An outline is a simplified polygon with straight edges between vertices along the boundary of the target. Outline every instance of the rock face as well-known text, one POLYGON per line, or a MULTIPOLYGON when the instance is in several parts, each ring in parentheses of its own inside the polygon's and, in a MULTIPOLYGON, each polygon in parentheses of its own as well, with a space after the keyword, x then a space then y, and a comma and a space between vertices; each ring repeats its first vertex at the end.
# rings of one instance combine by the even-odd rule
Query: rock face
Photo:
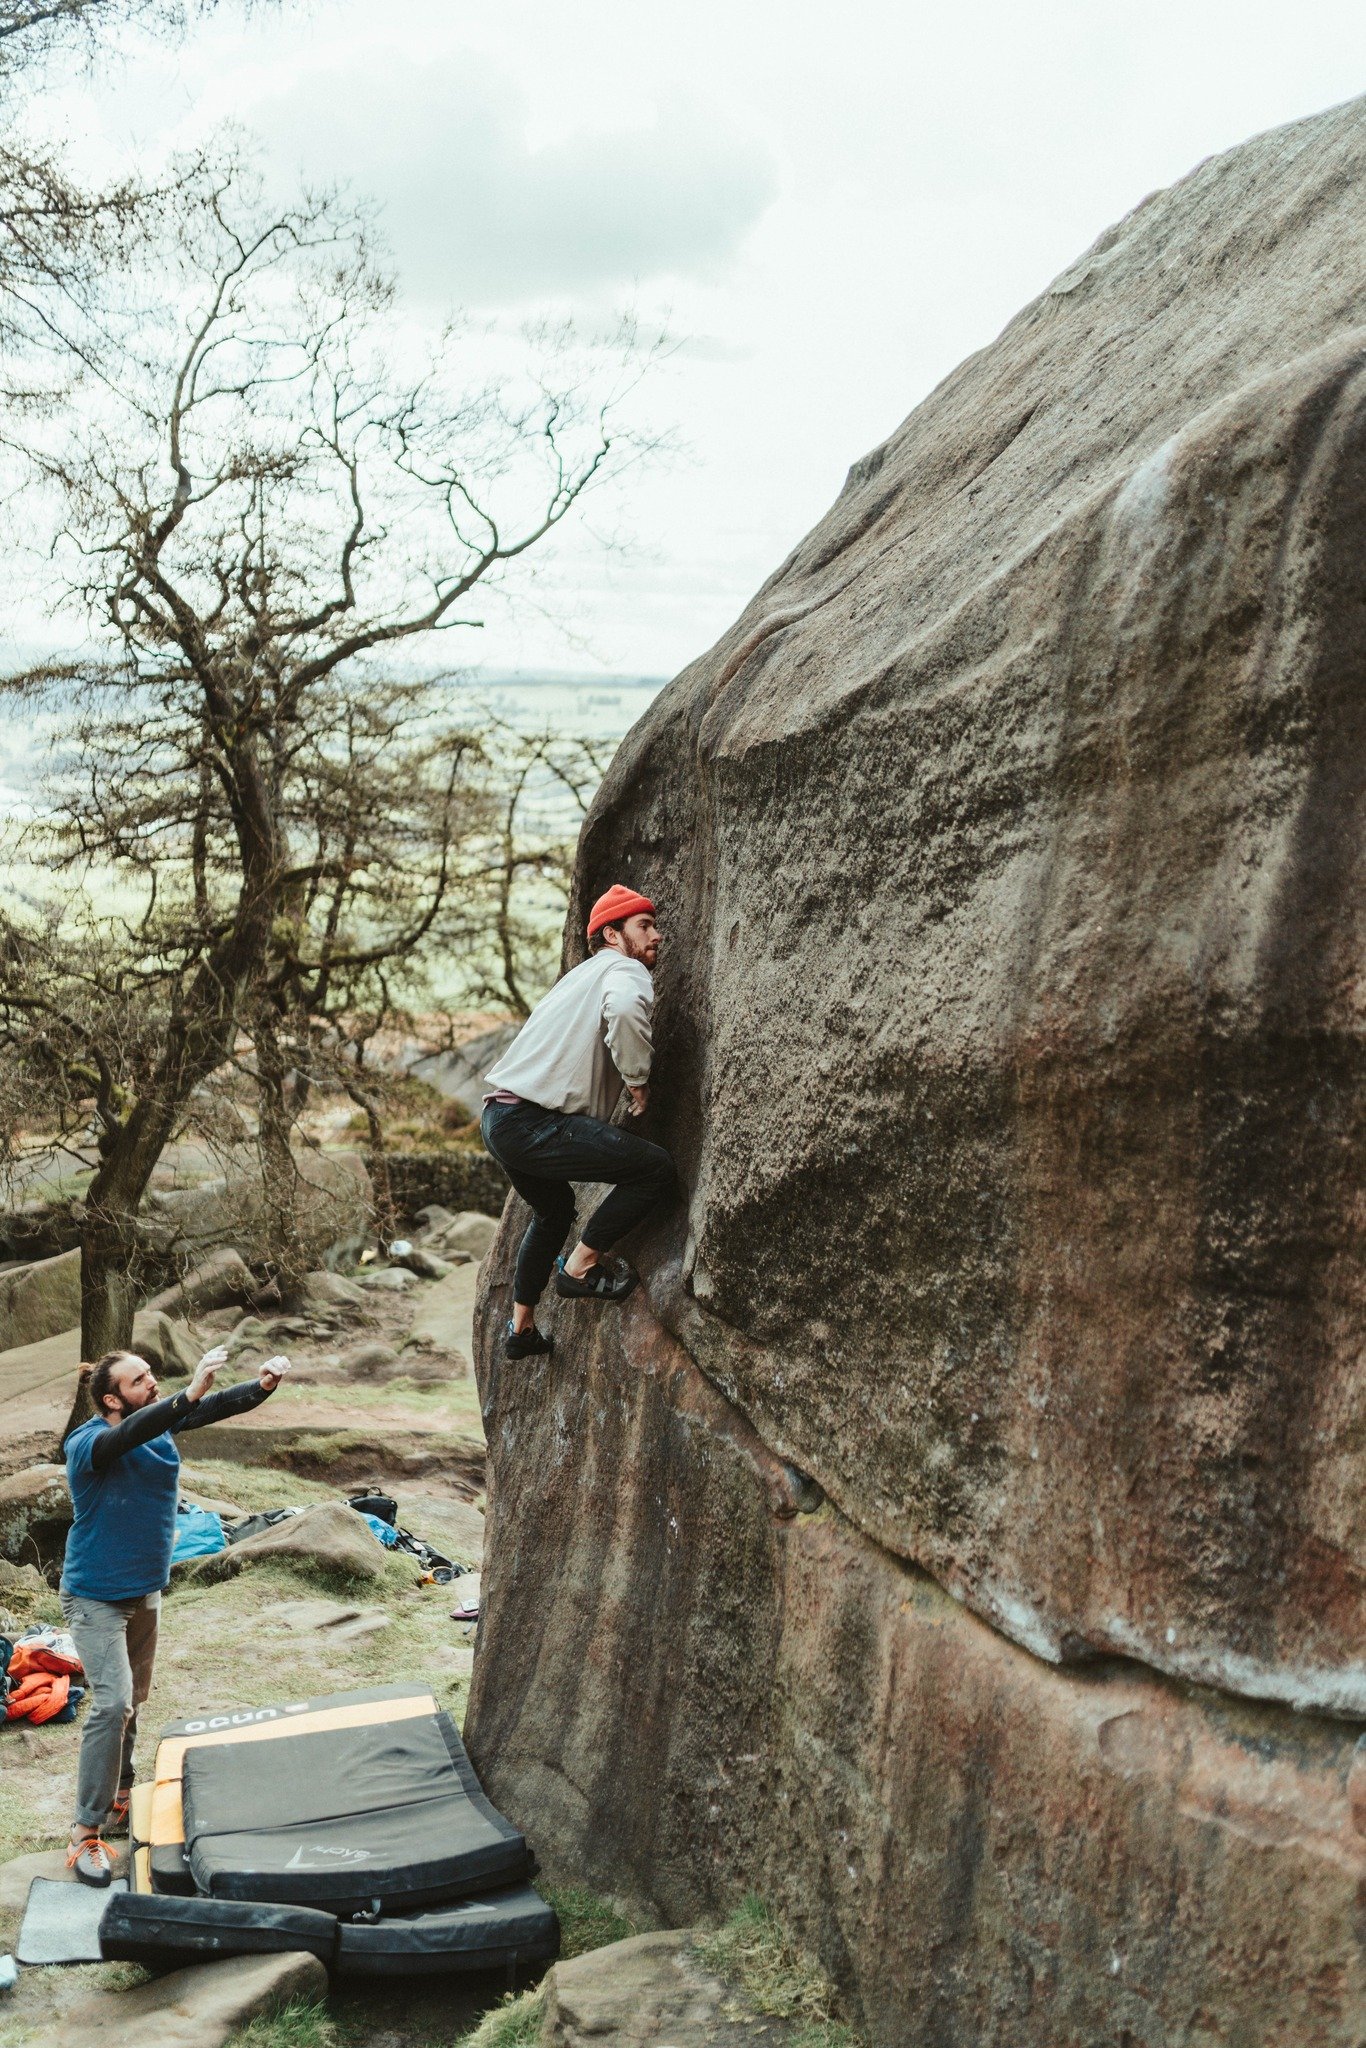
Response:
POLYGON ((80 1252, 75 1250, 10 1271, 0 1277, 0 1351, 28 1346, 80 1325, 80 1252))
POLYGON ((667 690, 620 751, 582 838, 574 917, 611 880, 643 886, 663 907, 654 1132, 677 1157, 686 1199, 636 1247, 650 1296, 620 1357, 588 1315, 559 1314, 555 1368, 497 1382, 487 1317, 481 1355, 494 1422, 485 1658, 576 1626, 580 1674, 555 1705, 572 1755, 595 1729, 615 1784, 566 1761, 560 1790, 532 1731, 562 1668, 545 1650, 503 1706, 477 1664, 471 1726, 500 1798, 536 1835, 544 1799, 568 1861, 628 1853, 645 1891, 690 1918, 702 1893, 783 1869, 764 1827, 804 1857, 824 1935, 889 2042, 946 1970, 941 2042, 1059 2040, 1071 2010, 1108 2041, 1202 2040, 1239 2010, 1258 2039, 1345 2041, 1356 1951, 1338 1901, 1292 1938, 1311 1891, 1355 1883, 1360 1846, 1328 1813, 1366 1707, 1366 1383, 1363 1367, 1366 952, 1366 103, 1357 102, 1215 158, 1126 218, 851 472, 842 497, 717 647, 667 690), (773 1454, 815 1477, 831 1504, 814 1523, 770 1524, 719 1473, 707 1428, 670 1425, 632 1347, 671 1345, 773 1454), (753 1833, 714 1824, 670 1744, 707 1780, 709 1744, 741 1729, 753 1833), (657 1494, 678 1515, 680 1559, 649 1593, 650 1637, 635 1639, 636 1579, 665 1569, 657 1494), (722 1728, 681 1644, 696 1629, 692 1658, 734 1669, 722 1728), (639 1672, 668 1649, 698 1728, 639 1672), (897 1970, 869 1952, 884 1912, 909 1931, 897 1970), (552 1533, 535 1504, 563 1470, 577 1475, 552 1533), (1279 1992, 1252 1962, 1248 1916, 1263 1925, 1279 1992), (601 1406, 573 1407, 590 1371, 601 1406))
POLYGON ((636 1298, 618 1317, 576 1303, 558 1318, 555 1358, 498 1369, 485 1335, 492 1470, 484 1607, 465 1737, 490 1797, 525 1827, 549 1872, 647 1900, 675 1925, 725 1911, 751 1888, 782 1910, 848 1993, 875 2048, 1057 2048, 1062 2042, 1136 2047, 1357 2048, 1366 1989, 1358 1904, 1366 1878, 1366 1835, 1352 1819, 1355 1727, 1185 1686, 1118 1659, 1072 1672, 1033 1658, 827 1506, 799 1515, 793 1477, 636 1298))

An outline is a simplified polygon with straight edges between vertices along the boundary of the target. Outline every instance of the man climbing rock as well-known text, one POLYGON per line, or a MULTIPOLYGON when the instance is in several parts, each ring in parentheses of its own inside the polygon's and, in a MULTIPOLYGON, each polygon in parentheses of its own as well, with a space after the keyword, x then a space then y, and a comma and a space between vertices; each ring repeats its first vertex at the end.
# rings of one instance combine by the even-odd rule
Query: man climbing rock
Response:
POLYGON ((185 1390, 163 1401, 148 1361, 130 1352, 107 1353, 89 1372, 88 1388, 96 1416, 69 1432, 64 1446, 74 1517, 65 1553, 59 1598, 92 1694, 79 1754, 76 1814, 66 1861, 81 1881, 98 1887, 110 1884, 113 1866, 101 1834, 126 1832, 138 1709, 150 1691, 162 1592, 169 1580, 178 1499, 180 1458, 174 1437, 255 1407, 275 1390, 290 1364, 282 1355, 264 1361, 255 1379, 211 1396, 209 1390, 228 1353, 220 1345, 204 1355, 185 1390))
POLYGON ((553 1271, 556 1292, 563 1297, 620 1303, 638 1282, 626 1262, 609 1258, 609 1250, 665 1198, 674 1186, 673 1164, 666 1150, 610 1120, 626 1092, 631 1116, 643 1115, 648 1105, 652 1049, 653 971, 661 941, 651 900, 618 883, 594 903, 587 926, 590 957, 563 977, 532 1013, 504 1057, 490 1071, 481 1127, 485 1144, 534 1213, 519 1250, 514 1281, 514 1306, 505 1341, 506 1356, 516 1359, 550 1352, 552 1341, 537 1330, 533 1311, 553 1271), (612 1184, 568 1256, 559 1256, 574 1226, 574 1182, 612 1184))

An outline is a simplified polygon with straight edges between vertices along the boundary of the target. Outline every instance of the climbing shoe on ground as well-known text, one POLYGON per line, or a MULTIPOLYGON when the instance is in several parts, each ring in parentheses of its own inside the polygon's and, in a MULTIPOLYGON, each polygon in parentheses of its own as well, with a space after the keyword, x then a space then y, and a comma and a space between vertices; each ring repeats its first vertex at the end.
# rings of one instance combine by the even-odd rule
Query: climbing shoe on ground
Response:
POLYGON ((104 1826, 103 1833, 112 1838, 127 1836, 129 1830, 130 1788, 121 1788, 109 1810, 104 1826))
POLYGON ((68 1846, 66 1864, 80 1882, 98 1888, 108 1887, 112 1881, 113 1867, 109 1853, 99 1835, 93 1833, 68 1846))
POLYGON ((622 1302, 638 1284, 638 1275, 622 1260, 599 1260, 582 1279, 571 1275, 566 1271, 564 1259, 556 1260, 554 1279, 555 1290, 561 1297, 593 1299, 606 1302, 622 1302))
POLYGON ((519 1359, 550 1354, 553 1349, 553 1340, 541 1334, 534 1324, 522 1333, 515 1332, 510 1322, 506 1331, 504 1354, 509 1359, 519 1359))

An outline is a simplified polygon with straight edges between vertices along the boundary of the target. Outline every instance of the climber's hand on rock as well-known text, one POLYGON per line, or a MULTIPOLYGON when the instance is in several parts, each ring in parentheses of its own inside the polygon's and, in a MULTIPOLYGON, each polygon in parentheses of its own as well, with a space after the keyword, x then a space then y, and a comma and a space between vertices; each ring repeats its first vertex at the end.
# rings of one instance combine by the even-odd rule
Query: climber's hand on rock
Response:
POLYGON ((285 1374, 291 1370, 291 1361, 286 1355, 276 1355, 265 1360, 259 1368, 258 1379, 260 1385, 265 1392, 273 1392, 285 1374))
POLYGON ((630 1114, 634 1116, 640 1116, 644 1115, 649 1105, 649 1083, 638 1087, 628 1084, 628 1090, 631 1100, 630 1114))

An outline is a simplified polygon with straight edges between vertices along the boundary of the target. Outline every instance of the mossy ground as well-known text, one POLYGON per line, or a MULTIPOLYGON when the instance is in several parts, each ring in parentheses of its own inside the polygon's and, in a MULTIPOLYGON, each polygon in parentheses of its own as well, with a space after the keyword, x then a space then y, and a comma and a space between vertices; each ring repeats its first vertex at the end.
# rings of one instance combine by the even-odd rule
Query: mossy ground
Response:
POLYGON ((693 1947, 699 1961, 717 1976, 736 1987, 752 2010, 795 2023, 793 2048, 862 2048, 860 2037, 840 2018, 836 1991, 816 1960, 798 1944, 777 1914, 760 1897, 750 1894, 720 1928, 698 1936, 693 1947))

